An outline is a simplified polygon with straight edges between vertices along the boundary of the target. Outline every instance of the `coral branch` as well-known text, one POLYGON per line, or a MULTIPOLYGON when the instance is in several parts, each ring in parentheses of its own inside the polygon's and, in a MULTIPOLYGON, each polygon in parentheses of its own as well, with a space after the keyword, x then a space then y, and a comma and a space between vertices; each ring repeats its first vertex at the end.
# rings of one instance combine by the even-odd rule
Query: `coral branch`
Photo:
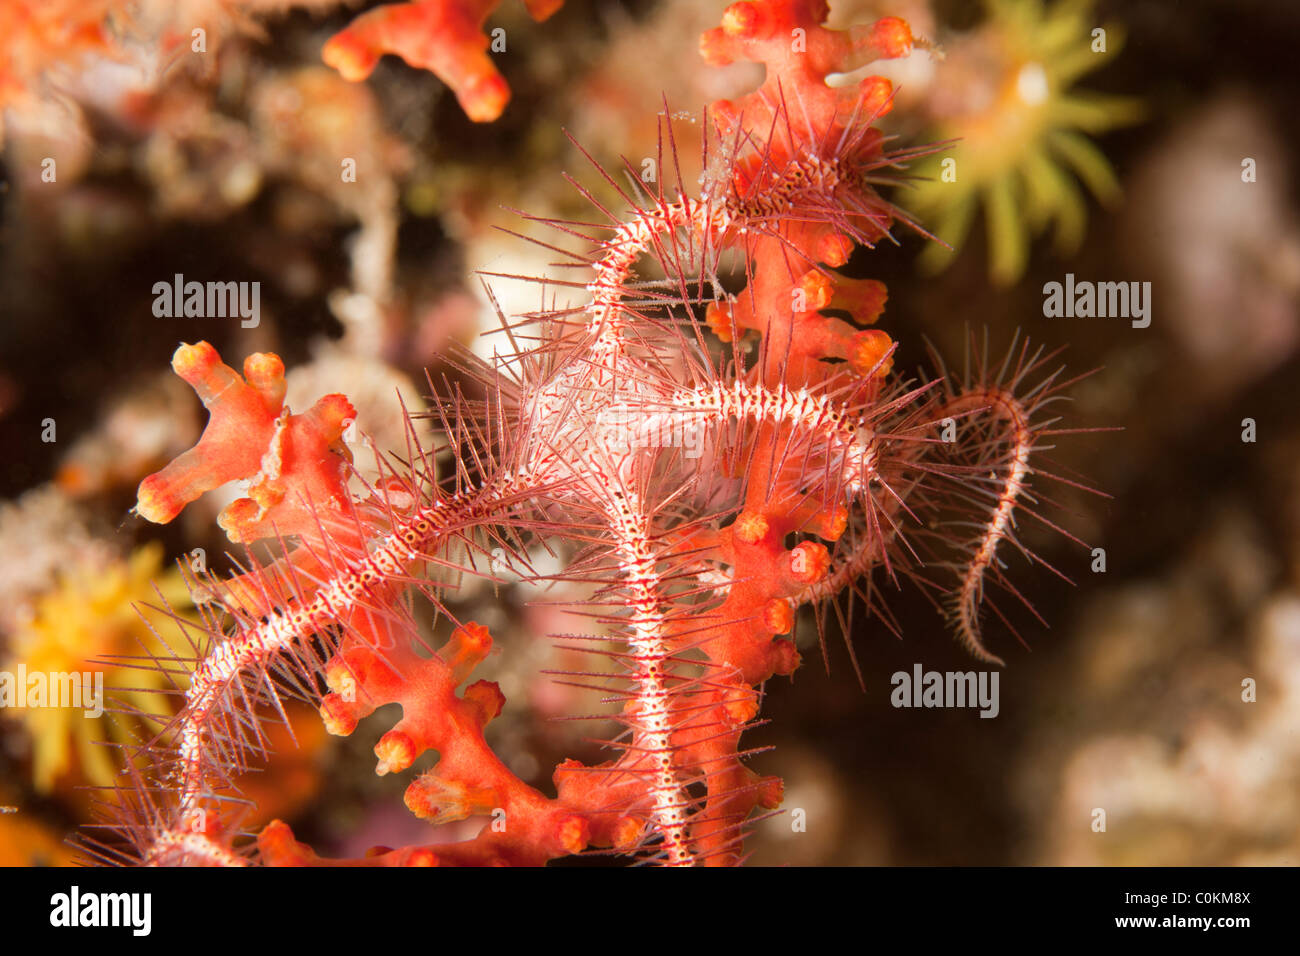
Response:
MULTIPOLYGON (((452 89, 469 119, 479 122, 491 122, 501 115, 510 98, 510 89, 488 54, 489 38, 483 31, 483 24, 501 0, 417 0, 413 2, 385 5, 366 12, 328 42, 321 53, 325 63, 337 69, 344 78, 357 82, 369 76, 384 53, 395 53, 413 67, 430 70, 452 89)), ((545 20, 561 7, 563 0, 527 0, 528 11, 536 21, 545 20)))

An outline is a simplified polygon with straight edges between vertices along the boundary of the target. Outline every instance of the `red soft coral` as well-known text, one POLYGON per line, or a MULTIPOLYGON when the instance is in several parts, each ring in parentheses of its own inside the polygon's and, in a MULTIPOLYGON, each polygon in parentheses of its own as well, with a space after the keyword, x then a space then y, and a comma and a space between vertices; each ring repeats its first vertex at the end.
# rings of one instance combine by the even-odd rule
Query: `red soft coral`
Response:
MULTIPOLYGON (((351 25, 328 41, 321 55, 348 80, 359 81, 369 76, 384 53, 395 53, 413 67, 432 71, 452 89, 468 117, 477 122, 489 122, 499 117, 510 99, 510 89, 488 55, 489 37, 482 31, 485 20, 496 8, 501 0, 417 0, 409 3, 385 5, 360 15, 351 25)), ((563 0, 525 0, 529 12, 536 21, 545 20, 561 7, 563 0)))
POLYGON ((224 364, 211 344, 182 345, 173 356, 173 369, 194 388, 211 415, 199 443, 159 472, 147 477, 138 488, 136 511, 154 523, 169 523, 187 504, 230 480, 249 479, 249 496, 234 500, 222 513, 218 522, 233 542, 247 543, 274 536, 305 535, 316 529, 321 509, 340 509, 348 498, 347 481, 351 457, 341 438, 357 413, 344 395, 325 395, 304 414, 291 414, 283 405, 285 390, 283 362, 273 353, 254 353, 245 360, 243 377, 224 364))

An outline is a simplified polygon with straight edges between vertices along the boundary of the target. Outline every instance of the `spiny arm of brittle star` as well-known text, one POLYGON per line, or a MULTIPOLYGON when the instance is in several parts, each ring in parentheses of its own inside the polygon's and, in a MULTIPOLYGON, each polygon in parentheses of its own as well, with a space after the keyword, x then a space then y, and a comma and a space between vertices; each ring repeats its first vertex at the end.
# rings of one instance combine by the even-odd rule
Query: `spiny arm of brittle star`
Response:
POLYGON ((729 220, 726 209, 710 201, 685 198, 673 203, 662 202, 616 227, 614 235, 603 243, 601 253, 592 264, 594 276, 585 287, 591 298, 580 310, 592 339, 584 345, 582 360, 567 363, 558 376, 546 385, 537 398, 539 414, 560 413, 570 402, 573 393, 599 393, 617 390, 628 367, 627 356, 629 333, 636 320, 625 304, 636 261, 647 252, 659 258, 670 275, 676 274, 681 285, 678 293, 683 301, 689 299, 687 272, 699 270, 710 254, 709 249, 727 229, 729 220), (679 233, 686 233, 693 249, 698 246, 699 262, 691 264, 681 262, 680 242, 676 241, 679 233))
POLYGON ((790 427, 795 440, 813 443, 839 464, 840 472, 835 485, 848 500, 857 496, 878 474, 879 439, 871 430, 862 426, 850 410, 827 397, 801 389, 792 389, 736 380, 730 383, 718 383, 694 389, 680 389, 661 403, 641 403, 630 427, 632 441, 659 434, 678 434, 682 428, 726 424, 731 418, 790 427))
POLYGON ((637 734, 636 751, 638 760, 648 754, 653 763, 648 789, 653 805, 653 819, 671 865, 691 865, 696 861, 690 845, 687 809, 691 802, 674 762, 672 692, 669 686, 672 654, 664 627, 663 590, 651 537, 650 520, 633 494, 618 494, 606 510, 628 596, 631 658, 635 661, 634 684, 637 734))
POLYGON ((179 828, 159 833, 143 861, 145 866, 167 866, 182 862, 191 865, 211 867, 245 867, 249 865, 248 860, 215 841, 203 832, 185 832, 179 828))
MULTIPOLYGON (((987 411, 1007 421, 1010 464, 997 492, 995 505, 982 531, 975 551, 962 574, 955 600, 957 636, 970 653, 978 659, 1001 666, 1004 662, 985 648, 980 635, 978 616, 984 576, 994 560, 999 543, 1011 532, 1016 506, 1023 495, 1031 470, 1028 462, 1033 449, 1033 430, 1024 407, 1008 390, 986 387, 961 393, 940 406, 932 417, 936 420, 987 411)), ((888 543, 897 530, 892 522, 902 507, 902 499, 896 497, 877 502, 878 518, 892 523, 875 533, 864 535, 852 550, 838 555, 834 571, 826 578, 812 585, 796 598, 800 604, 814 604, 831 598, 871 571, 884 560, 888 543)), ((922 452, 928 445, 915 442, 904 454, 922 452)))
MULTIPOLYGON (((436 548, 441 540, 476 523, 492 520, 529 489, 526 476, 513 476, 471 488, 402 517, 374 549, 323 583, 311 601, 300 607, 274 610, 263 619, 237 630, 198 665, 191 677, 184 704, 174 723, 177 740, 179 806, 174 829, 157 834, 154 845, 142 856, 146 862, 165 858, 182 847, 189 853, 194 836, 203 836, 201 826, 195 826, 195 814, 202 810, 209 783, 205 769, 211 723, 220 713, 225 693, 244 675, 266 667, 268 662, 359 608, 364 608, 371 589, 389 578, 399 578, 428 551, 436 548)), ((214 843, 208 856, 218 860, 229 853, 214 843)))
POLYGON ((626 323, 622 303, 637 259, 648 253, 656 255, 664 264, 670 274, 686 272, 689 264, 681 261, 681 250, 676 243, 664 244, 666 238, 670 240, 679 230, 686 233, 693 248, 699 242, 699 259, 706 260, 710 246, 729 229, 730 217, 725 207, 706 199, 683 199, 673 203, 662 203, 621 225, 605 244, 603 253, 593 266, 595 275, 586 288, 592 298, 586 310, 590 326, 599 333, 594 348, 596 354, 621 348, 626 323))
POLYGON ((962 576, 955 605, 958 638, 968 651, 982 661, 1002 666, 1004 662, 985 648, 981 640, 978 613, 983 596, 984 576, 994 560, 999 543, 1009 535, 1014 525, 1015 507, 1024 493, 1031 470, 1029 463, 1034 441, 1034 434, 1025 409, 1010 391, 994 387, 984 387, 963 392, 946 401, 935 413, 935 418, 954 417, 980 411, 987 411, 1006 421, 1010 451, 1007 472, 1000 482, 995 506, 983 530, 977 547, 962 576))

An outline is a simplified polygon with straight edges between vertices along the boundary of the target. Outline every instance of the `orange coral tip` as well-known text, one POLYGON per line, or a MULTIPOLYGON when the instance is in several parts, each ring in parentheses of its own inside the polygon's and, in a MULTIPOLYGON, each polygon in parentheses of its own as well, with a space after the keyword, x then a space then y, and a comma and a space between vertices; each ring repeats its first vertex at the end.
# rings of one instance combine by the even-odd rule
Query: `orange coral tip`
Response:
POLYGON ((806 541, 799 544, 789 552, 791 574, 795 581, 804 584, 812 584, 825 576, 830 566, 830 555, 825 546, 817 542, 806 541))
POLYGON ((801 665, 801 657, 792 641, 782 638, 778 638, 772 641, 772 673, 782 676, 792 674, 801 665))
POLYGON ((840 267, 847 263, 852 252, 854 244, 848 236, 840 233, 833 233, 820 240, 817 249, 818 260, 832 267, 840 267))
POLYGON ((643 825, 639 820, 630 816, 620 818, 613 826, 612 831, 613 848, 623 851, 631 850, 641 843, 643 825))
POLYGON ((774 598, 765 605, 763 613, 763 620, 765 628, 772 634, 787 634, 793 628, 794 620, 794 614, 788 601, 774 598))
POLYGON ((464 699, 474 704, 478 709, 482 723, 485 724, 494 719, 502 712, 506 699, 497 682, 486 680, 478 680, 465 690, 464 699))
POLYGON ((749 722, 757 716, 759 709, 759 703, 758 696, 753 689, 745 685, 738 683, 733 691, 728 691, 724 703, 724 711, 733 724, 738 726, 749 722))
POLYGON ((416 744, 408 734, 398 730, 393 730, 385 734, 373 749, 379 761, 376 770, 377 775, 383 776, 390 772, 399 772, 409 768, 417 755, 416 744))
POLYGON ((557 836, 559 844, 567 854, 576 854, 584 850, 590 841, 590 830, 587 821, 578 815, 571 815, 562 819, 557 827, 557 836))
POLYGON ((817 533, 822 537, 832 541, 838 540, 847 531, 848 521, 848 514, 845 508, 837 507, 820 518, 817 533))
POLYGON ((321 423, 323 433, 328 440, 336 441, 341 437, 347 426, 356 420, 356 409, 345 395, 335 393, 322 396, 308 412, 321 423))
POLYGON ((891 111, 893 104, 893 86, 890 80, 884 77, 873 75, 865 78, 861 84, 862 110, 865 115, 873 117, 878 117, 886 115, 891 111))
POLYGON ((816 270, 808 270, 800 281, 799 288, 804 294, 806 306, 805 311, 817 311, 825 308, 830 304, 834 291, 834 284, 828 275, 816 270))
POLYGON ((357 673, 350 662, 337 658, 332 658, 326 666, 325 676, 328 687, 334 692, 343 695, 351 694, 355 695, 358 679, 357 673))
POLYGON ((758 803, 761 808, 769 810, 778 808, 784 800, 784 783, 779 777, 769 776, 761 779, 759 783, 759 794, 758 803))
POLYGON ((907 56, 911 53, 914 43, 914 38, 909 25, 905 20, 897 17, 885 17, 875 23, 872 33, 872 45, 879 50, 882 58, 895 58, 907 56))
POLYGON ((508 83, 494 71, 457 91, 457 97, 465 113, 472 121, 482 123, 491 122, 499 118, 509 101, 511 95, 508 83))
POLYGON ((193 345, 183 344, 177 348, 172 359, 172 366, 177 375, 188 381, 220 362, 220 357, 214 348, 204 340, 193 345))
POLYGON ((244 376, 249 384, 260 389, 276 385, 284 378, 285 370, 284 363, 276 353, 253 353, 246 358, 243 366, 244 376))
POLYGON ((887 333, 877 329, 872 329, 856 333, 853 337, 850 360, 854 368, 860 373, 881 376, 888 374, 892 367, 891 351, 894 343, 887 333))
POLYGON ((358 722, 352 707, 336 694, 330 694, 323 697, 319 712, 325 728, 328 733, 335 736, 349 736, 355 729, 358 722))
POLYGON ((331 38, 322 49, 322 59, 325 64, 336 69, 344 79, 354 82, 359 82, 367 78, 374 69, 378 61, 378 57, 373 50, 350 33, 345 31, 331 38))
POLYGON ((492 640, 487 628, 483 625, 472 622, 457 628, 439 654, 451 670, 453 684, 458 685, 469 677, 474 668, 486 658, 492 647, 492 640))
POLYGON ((831 307, 850 312, 854 321, 860 324, 871 324, 878 320, 884 310, 888 297, 888 291, 884 284, 876 280, 846 280, 839 283, 831 307))
POLYGON ((732 327, 733 320, 731 312, 718 302, 711 302, 706 309, 706 323, 720 341, 729 343, 733 340, 732 327))
POLYGON ((253 527, 263 515, 263 508, 252 498, 241 498, 233 501, 218 515, 217 524, 233 542, 239 543, 254 540, 258 534, 253 527))
POLYGON ((733 534, 736 539, 746 544, 755 544, 768 534, 770 526, 765 516, 755 512, 742 511, 737 517, 733 525, 733 534))
POLYGON ((704 32, 700 38, 698 48, 700 55, 708 65, 717 67, 726 66, 732 63, 733 59, 728 51, 728 39, 719 28, 704 32))
POLYGON ((175 518, 184 507, 184 503, 166 493, 167 483, 156 473, 144 479, 138 487, 135 511, 146 520, 158 524, 166 524, 175 518))
POLYGON ((764 20, 763 11, 754 3, 743 0, 729 6, 724 12, 721 22, 721 28, 727 35, 740 38, 752 38, 756 36, 764 20))
POLYGON ((530 16, 537 22, 541 22, 549 18, 563 6, 564 0, 525 0, 526 7, 530 16))
POLYGON ((468 649, 485 654, 489 651, 492 645, 492 640, 489 630, 486 626, 476 622, 469 622, 457 628, 454 634, 464 645, 468 649))

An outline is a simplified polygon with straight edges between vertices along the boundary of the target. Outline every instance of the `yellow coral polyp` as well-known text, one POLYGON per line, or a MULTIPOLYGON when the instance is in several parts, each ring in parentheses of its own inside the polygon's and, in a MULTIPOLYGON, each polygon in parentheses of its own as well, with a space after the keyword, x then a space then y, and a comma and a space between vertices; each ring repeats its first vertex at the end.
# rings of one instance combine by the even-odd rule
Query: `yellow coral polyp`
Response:
POLYGON ((937 140, 957 140, 953 148, 929 157, 914 170, 921 179, 916 190, 903 197, 904 202, 950 249, 932 243, 922 257, 922 266, 934 271, 945 267, 964 242, 979 206, 983 204, 988 237, 991 277, 1000 284, 1016 280, 1025 268, 1030 240, 1054 224, 1057 251, 1068 256, 1078 248, 1086 227, 1086 200, 1077 180, 1105 204, 1118 200, 1121 191, 1109 163, 1087 136, 1137 120, 1141 110, 1132 99, 1070 90, 1076 80, 1110 60, 1122 45, 1122 32, 1116 24, 1099 25, 1092 17, 1092 0, 1062 0, 1048 7, 1040 0, 987 0, 988 18, 979 30, 952 43, 936 74, 932 108, 937 124, 930 133, 937 140))
MULTIPOLYGON (((157 625, 160 614, 144 606, 165 604, 178 611, 190 606, 189 594, 180 572, 161 573, 162 545, 153 543, 103 567, 79 567, 62 576, 53 589, 37 600, 32 617, 17 630, 0 669, 14 675, 22 666, 27 674, 102 674, 106 695, 148 714, 167 710, 166 699, 155 692, 169 688, 166 676, 157 670, 120 667, 105 658, 151 654, 167 656, 171 653, 154 632, 175 633, 176 628, 149 627, 140 615, 157 625)), ((147 729, 142 719, 109 711, 114 700, 105 700, 102 716, 90 717, 82 707, 17 706, 0 713, 21 720, 31 741, 33 786, 42 793, 49 792, 77 766, 80 778, 102 787, 114 782, 114 754, 103 742, 131 744, 147 729)))

